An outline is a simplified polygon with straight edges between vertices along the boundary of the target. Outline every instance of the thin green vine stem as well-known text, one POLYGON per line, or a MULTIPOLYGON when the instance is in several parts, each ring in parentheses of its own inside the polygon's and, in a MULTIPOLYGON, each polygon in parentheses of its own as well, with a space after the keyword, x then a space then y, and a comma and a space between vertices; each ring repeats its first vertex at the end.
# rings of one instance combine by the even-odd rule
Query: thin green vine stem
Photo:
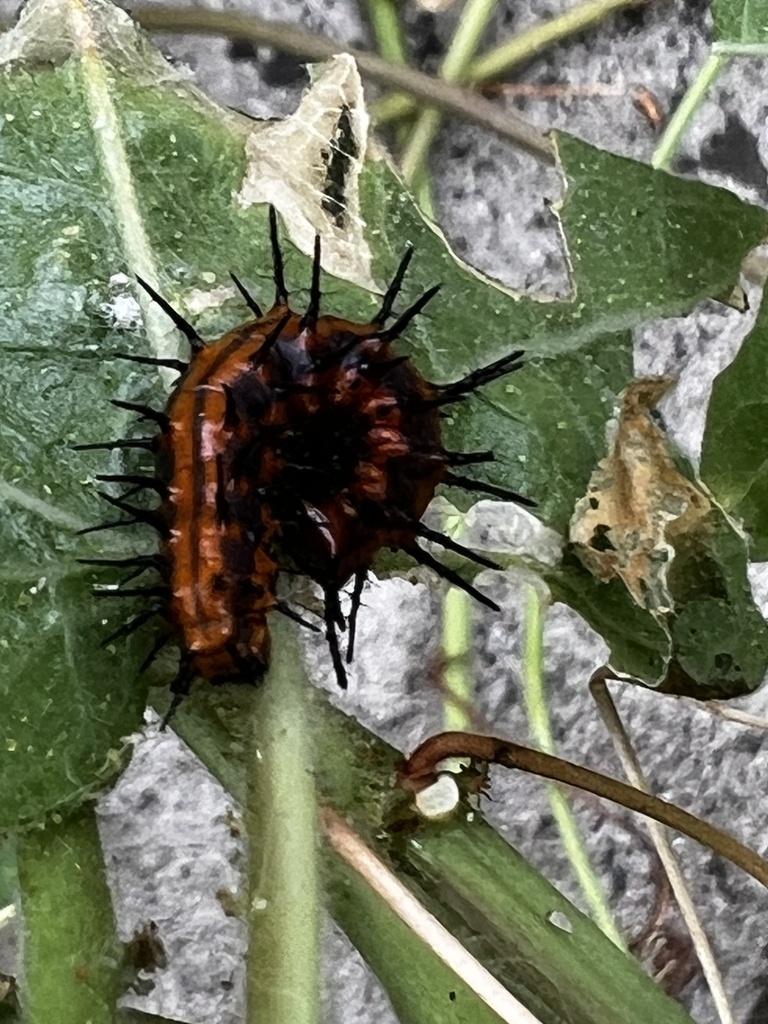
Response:
POLYGON ((626 7, 637 6, 645 0, 585 0, 549 21, 541 22, 525 32, 520 33, 476 61, 471 67, 468 80, 475 84, 487 82, 506 74, 509 70, 567 37, 580 33, 602 22, 615 12, 626 7))
POLYGON ((365 5, 375 40, 377 50, 383 58, 393 64, 405 66, 408 62, 403 31, 399 16, 399 6, 396 0, 365 0, 365 5))
POLYGON ((411 190, 422 213, 426 217, 432 220, 436 220, 436 212, 433 193, 431 176, 428 173, 425 167, 417 174, 411 183, 411 190))
MULTIPOLYGON (((441 66, 440 76, 445 82, 459 82, 465 75, 468 67, 473 58, 496 8, 496 0, 467 0, 453 39, 441 66)), ((406 181, 410 183, 426 166, 429 150, 440 126, 441 114, 435 108, 424 110, 418 117, 401 157, 401 170, 406 181)))
MULTIPOLYGON (((620 948, 626 950, 626 944, 615 922, 602 885, 593 868, 577 822, 565 793, 556 783, 548 786, 551 807, 565 851, 595 923, 620 948)), ((527 714, 532 737, 536 745, 546 754, 555 754, 555 747, 545 689, 543 663, 544 641, 544 605, 535 587, 529 585, 526 603, 525 652, 524 673, 527 714)))
POLYGON ((246 966, 247 1024, 317 1024, 319 1017, 320 908, 317 844, 317 807, 313 768, 313 738, 307 703, 306 680, 295 634, 288 624, 276 623, 272 631, 273 657, 271 668, 254 702, 251 743, 248 760, 248 787, 246 822, 250 850, 247 916, 249 927, 249 947, 246 966))
MULTIPOLYGON (((598 24, 620 9, 637 5, 639 0, 585 0, 552 20, 537 24, 490 51, 469 65, 462 79, 465 83, 477 86, 505 75, 514 68, 530 60, 541 52, 571 36, 581 33, 598 24)), ((371 111, 377 123, 382 124, 407 116, 417 110, 417 103, 410 97, 400 93, 388 96, 372 104, 371 111)))
MULTIPOLYGON (((405 67, 409 64, 402 27, 399 16, 399 6, 396 0, 366 0, 366 5, 378 52, 386 60, 392 65, 405 67)), ((411 183, 411 189, 423 213, 434 219, 433 189, 430 176, 425 169, 411 183)), ((395 132, 397 152, 402 152, 407 144, 411 126, 403 119, 396 127, 395 132)))
POLYGON ((443 605, 443 652, 446 664, 444 674, 445 696, 443 718, 445 730, 467 730, 472 728, 469 711, 473 698, 474 684, 470 661, 472 646, 472 633, 471 629, 472 613, 470 600, 464 591, 456 587, 452 587, 446 592, 443 605))
POLYGON ((669 121, 653 155, 652 166, 658 170, 669 170, 679 149, 682 138, 694 116, 713 84, 722 73, 731 59, 728 55, 713 55, 709 56, 669 121))
POLYGON ((474 57, 489 23, 497 7, 497 0, 469 0, 463 11, 453 38, 441 66, 440 75, 444 80, 454 82, 463 78, 474 57))
POLYGON ((768 57, 768 42, 746 42, 742 43, 734 41, 728 42, 713 42, 711 49, 711 53, 716 56, 763 58, 768 57))

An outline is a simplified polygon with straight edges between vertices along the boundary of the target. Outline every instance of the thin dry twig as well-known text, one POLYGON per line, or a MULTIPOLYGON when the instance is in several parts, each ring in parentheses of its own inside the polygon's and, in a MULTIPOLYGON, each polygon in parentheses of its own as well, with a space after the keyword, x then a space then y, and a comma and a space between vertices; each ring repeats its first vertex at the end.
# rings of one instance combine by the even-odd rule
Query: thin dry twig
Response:
POLYGON ((628 940, 628 948, 636 958, 647 965, 652 977, 670 995, 678 999, 689 982, 700 973, 700 966, 689 934, 678 927, 675 913, 676 903, 670 883, 654 845, 640 823, 624 811, 605 805, 604 801, 590 793, 574 791, 576 802, 616 828, 625 831, 631 839, 635 848, 644 852, 648 859, 648 881, 653 890, 653 901, 645 920, 628 940))
POLYGON ((418 900, 336 811, 325 806, 320 815, 324 832, 334 850, 387 904, 392 911, 466 984, 507 1024, 542 1024, 539 1020, 502 986, 418 900))
POLYGON ((501 95, 511 98, 528 98, 536 100, 552 99, 553 98, 567 100, 572 99, 615 98, 624 97, 627 93, 627 88, 621 85, 589 84, 574 85, 567 83, 550 83, 546 84, 536 83, 516 82, 512 83, 492 83, 483 87, 482 94, 489 97, 501 95))
POLYGON ((764 731, 768 730, 768 720, 722 703, 717 701, 705 702, 685 697, 679 699, 691 702, 698 708, 714 716, 742 725, 764 731))
POLYGON ((457 732, 443 732, 424 740, 401 766, 398 775, 399 784, 405 789, 417 793, 438 779, 440 763, 449 758, 466 758, 522 771, 591 792, 671 827, 705 845, 741 868, 768 889, 768 861, 725 831, 673 804, 611 777, 568 761, 499 737, 457 732))
MULTIPOLYGON (((725 989, 722 977, 710 943, 701 923, 698 913, 678 861, 673 851, 664 827, 653 820, 649 820, 647 826, 660 860, 665 870, 687 928, 689 932, 722 1024, 736 1024, 725 989)), ((630 740, 602 674, 597 673, 590 682, 590 690, 611 737, 628 779, 637 789, 651 793, 630 740)))
POLYGON ((201 8, 174 8, 158 6, 138 6, 131 10, 132 17, 147 30, 197 34, 217 35, 246 40, 258 45, 267 45, 309 60, 327 60, 344 51, 354 56, 362 75, 385 86, 406 92, 420 102, 450 112, 463 119, 482 124, 548 164, 555 164, 554 148, 546 135, 516 115, 457 85, 448 83, 410 68, 393 64, 376 55, 291 26, 268 21, 252 15, 201 8))

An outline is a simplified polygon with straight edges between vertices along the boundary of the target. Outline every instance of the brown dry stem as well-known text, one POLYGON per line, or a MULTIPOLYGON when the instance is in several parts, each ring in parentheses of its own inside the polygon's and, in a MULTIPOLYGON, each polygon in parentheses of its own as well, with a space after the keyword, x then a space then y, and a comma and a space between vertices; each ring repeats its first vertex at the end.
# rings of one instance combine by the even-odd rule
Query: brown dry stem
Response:
POLYGON ((444 732, 426 739, 401 766, 398 776, 399 783, 403 788, 418 792, 436 780, 440 762, 448 758, 468 758, 519 770, 588 791, 662 823, 696 840, 740 867, 768 889, 768 861, 724 831, 674 805, 603 774, 554 756, 534 750, 504 739, 463 732, 444 732))

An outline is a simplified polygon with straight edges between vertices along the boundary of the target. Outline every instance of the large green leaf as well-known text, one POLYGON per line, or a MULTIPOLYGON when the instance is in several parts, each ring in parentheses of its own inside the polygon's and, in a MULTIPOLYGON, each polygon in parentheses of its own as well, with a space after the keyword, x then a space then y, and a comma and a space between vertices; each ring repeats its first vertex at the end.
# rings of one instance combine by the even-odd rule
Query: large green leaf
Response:
POLYGON ((733 362, 715 378, 707 418, 701 460, 701 476, 723 507, 741 521, 751 541, 750 555, 755 560, 768 560, 768 395, 760 383, 768 379, 768 303, 763 302, 756 323, 733 362))
POLYGON ((763 44, 768 43, 768 0, 713 0, 712 11, 716 39, 721 42, 730 43, 763 44))
POLYGON ((0 912, 14 901, 18 887, 16 853, 16 848, 14 838, 10 836, 0 841, 0 912))
POLYGON ((23 1021, 27 1024, 46 1024, 53 1020, 66 1024, 112 1024, 122 980, 120 968, 123 953, 115 936, 115 925, 94 809, 91 805, 62 821, 48 822, 45 828, 32 828, 18 837, 19 878, 22 892, 24 966, 22 988, 23 1021))
MULTIPOLYGON (((143 302, 141 331, 131 273, 153 280, 211 338, 247 316, 228 279, 233 268, 269 303, 271 287, 265 203, 275 202, 285 222, 286 271, 297 305, 305 301, 314 231, 323 234, 326 309, 367 320, 408 239, 419 248, 403 301, 438 279, 445 289, 406 339, 417 364, 436 381, 451 379, 522 344, 531 354, 525 370, 465 403, 445 426, 449 447, 495 447, 500 461, 487 471, 491 479, 539 499, 541 519, 563 531, 604 449, 604 428, 617 396, 631 378, 631 327, 648 318, 685 310, 704 295, 721 292, 733 278, 743 253, 765 233, 765 215, 725 192, 670 178, 562 136, 558 143, 568 188, 562 219, 574 268, 575 296, 569 303, 542 303, 509 295, 460 265, 418 212, 385 161, 367 150, 357 70, 342 56, 321 75, 298 116, 282 124, 259 124, 214 106, 160 59, 124 14, 102 0, 32 0, 18 26, 1 41, 0 189, 4 200, 0 334, 3 357, 0 468, 0 632, 4 646, 0 682, 4 713, 0 768, 7 783, 0 825, 33 818, 101 782, 121 736, 138 726, 145 693, 136 671, 153 638, 144 631, 130 642, 99 650, 98 640, 125 621, 131 610, 90 596, 95 575, 76 564, 75 557, 151 549, 153 538, 143 527, 78 537, 74 531, 106 515, 92 484, 94 473, 141 464, 132 456, 72 452, 70 444, 112 438, 134 429, 108 399, 161 399, 167 382, 112 357, 117 350, 173 355, 180 342, 165 315, 143 302), (342 212, 320 202, 342 107, 359 155, 346 169, 342 212)), ((613 623, 607 638, 617 643, 630 620, 613 623)), ((616 665, 654 683, 636 664, 616 665)))

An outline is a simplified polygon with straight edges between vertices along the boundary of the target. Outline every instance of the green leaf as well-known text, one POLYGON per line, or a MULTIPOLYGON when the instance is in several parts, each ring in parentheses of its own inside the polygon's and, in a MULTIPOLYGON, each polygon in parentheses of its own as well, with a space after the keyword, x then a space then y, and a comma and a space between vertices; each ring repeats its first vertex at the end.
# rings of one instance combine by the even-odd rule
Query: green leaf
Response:
MULTIPOLYGON (((414 360, 430 379, 449 380, 518 346, 525 348, 530 358, 523 370, 488 387, 451 412, 453 418, 446 428, 449 447, 493 447, 499 461, 477 475, 529 495, 539 501, 538 516, 564 533, 576 500, 584 494, 589 476, 604 450, 604 429, 618 395, 632 377, 632 340, 629 329, 651 318, 683 313, 704 297, 722 293, 734 279, 744 254, 766 234, 767 216, 726 191, 672 177, 565 136, 558 136, 558 148, 568 189, 560 215, 574 272, 575 300, 562 303, 513 298, 466 270, 447 252, 442 239, 425 224, 386 165, 372 161, 364 166, 361 178, 361 206, 380 281, 386 281, 394 271, 406 237, 419 252, 409 276, 415 294, 439 280, 443 291, 408 334, 414 360)), ((468 499, 453 492, 450 499, 467 507, 468 499)))
POLYGON ((0 841, 0 912, 6 907, 14 902, 18 889, 18 879, 15 841, 13 836, 9 836, 0 841))
POLYGON ((56 824, 49 821, 44 829, 30 830, 19 836, 18 857, 24 927, 24 966, 22 992, 25 1024, 49 1024, 54 1020, 63 1024, 113 1024, 117 997, 120 993, 122 952, 116 939, 111 900, 105 877, 104 861, 93 807, 56 824))
MULTIPOLYGON (((426 826, 416 822, 404 795, 387 789, 402 756, 317 695, 313 703, 318 788, 322 801, 344 817, 374 852, 422 902, 516 998, 548 1024, 684 1024, 691 1019, 645 975, 637 962, 626 956, 477 815, 458 814, 449 824, 426 826)), ((328 852, 326 881, 330 910, 377 973, 404 1024, 461 1024, 469 1019, 477 1024, 498 1024, 498 1017, 396 916, 391 906, 336 854, 328 852)), ((245 750, 251 697, 238 687, 200 688, 181 708, 173 726, 234 797, 242 801, 246 794, 245 750)))
POLYGON ((105 630, 96 617, 95 602, 86 579, 50 568, 47 577, 8 578, 0 581, 0 608, 4 659, 0 687, 3 716, 0 762, 4 798, 0 816, 3 827, 40 818, 45 810, 79 801, 108 782, 121 766, 121 737, 140 726, 147 692, 135 675, 138 659, 146 653, 145 646, 135 639, 124 645, 112 644, 106 650, 99 647, 105 630))
POLYGON ((768 43, 768 0, 713 0, 712 13, 714 24, 714 38, 720 42, 735 43, 768 43))
MULTIPOLYGON (((561 215, 572 265, 576 293, 574 302, 544 305, 523 299, 513 302, 451 261, 411 205, 401 203, 396 220, 387 224, 400 187, 375 163, 364 170, 371 191, 363 206, 373 241, 385 242, 380 258, 393 267, 403 235, 416 242, 421 256, 412 273, 425 288, 437 277, 445 283, 427 326, 417 323, 413 335, 422 332, 414 357, 428 377, 446 380, 505 351, 496 338, 508 337, 507 349, 519 344, 530 353, 523 371, 489 386, 454 410, 445 428, 450 448, 472 450, 493 449, 498 461, 474 474, 537 499, 540 519, 566 535, 576 502, 586 494, 591 474, 607 453, 604 429, 632 375, 632 327, 649 318, 683 312, 704 296, 725 293, 746 251, 766 234, 766 215, 726 192, 676 178, 595 149, 565 135, 557 138, 568 189, 561 215), (424 274, 424 267, 440 266, 440 273, 424 274), (493 325, 478 335, 477 323, 493 325)), ((609 641, 613 669, 660 689, 706 698, 729 697, 755 689, 763 679, 768 660, 768 634, 747 585, 747 545, 719 518, 704 562, 679 557, 675 572, 674 611, 663 623, 634 600, 621 582, 600 583, 572 556, 545 577, 558 598, 574 606, 609 641), (712 632, 699 629, 703 618, 712 623, 712 632)), ((450 491, 451 500, 464 509, 470 503, 461 492, 450 491)))
POLYGON ((330 879, 332 913, 383 984, 401 1024, 462 1024, 468 1020, 475 1024, 503 1024, 503 1019, 484 1003, 467 983, 439 958, 433 954, 381 897, 344 862, 337 858, 329 858, 328 871, 330 879), (375 940, 370 934, 375 928, 375 940))
POLYGON ((727 512, 740 520, 751 541, 750 556, 754 561, 768 560, 768 398, 758 383, 768 378, 768 303, 763 302, 756 323, 734 360, 715 379, 708 411, 701 457, 701 477, 727 512))
POLYGON ((755 688, 762 681, 768 661, 768 632, 753 599, 747 577, 747 552, 743 535, 700 484, 688 461, 670 451, 668 439, 652 414, 656 404, 670 386, 671 378, 658 378, 636 382, 625 391, 608 452, 593 475, 586 497, 577 504, 569 533, 581 567, 573 558, 563 561, 569 578, 564 588, 554 572, 554 590, 584 587, 583 568, 613 587, 587 603, 586 618, 616 640, 611 664, 652 679, 649 670, 656 667, 656 684, 663 690, 703 697, 737 695, 755 688), (643 628, 639 621, 630 629, 633 609, 639 609, 655 628, 643 628), (626 588, 624 599, 616 585, 619 580, 626 588))
MULTIPOLYGON (((537 499, 541 519, 563 532, 604 450, 604 431, 617 397, 631 377, 631 328, 651 317, 683 312, 705 295, 721 293, 733 279, 743 253, 765 233, 765 214, 723 191, 665 176, 561 135, 558 145, 568 189, 561 216, 574 269, 575 296, 558 304, 511 296, 460 265, 418 213, 387 163, 367 148, 360 82, 350 57, 340 57, 321 73, 297 116, 279 124, 259 124, 213 105, 166 65, 124 14, 104 1, 33 0, 0 44, 2 110, 3 298, 0 314, 3 378, 0 388, 0 635, 4 642, 0 690, 5 713, 0 768, 10 783, 0 824, 32 819, 106 781, 120 738, 139 726, 146 691, 136 672, 153 639, 151 626, 102 652, 98 642, 126 621, 132 609, 90 595, 92 582, 115 583, 115 573, 93 574, 74 559, 151 550, 154 540, 144 527, 78 536, 75 531, 108 516, 92 485, 95 473, 141 468, 138 454, 74 452, 69 446, 136 433, 129 416, 110 407, 109 398, 163 402, 169 381, 113 357, 116 351, 175 356, 181 343, 169 320, 142 296, 143 328, 129 275, 137 272, 157 285, 209 337, 217 337, 247 315, 227 276, 234 269, 269 304, 272 288, 265 204, 276 203, 284 223, 287 276, 297 309, 306 301, 314 233, 323 233, 325 309, 368 320, 409 239, 419 248, 401 302, 440 279, 445 289, 404 341, 418 366, 435 381, 448 381, 521 345, 531 354, 525 368, 454 409, 445 431, 448 447, 495 448, 499 462, 477 474, 537 499), (317 202, 325 183, 327 153, 344 107, 358 156, 347 166, 341 215, 317 202)), ((585 587, 572 589, 577 609, 594 603, 585 587)), ((731 613, 718 605, 716 629, 723 633, 731 613)), ((630 645, 652 629, 646 621, 630 645)))
MULTIPOLYGON (((683 1008, 648 984, 650 980, 633 958, 617 949, 603 933, 554 889, 547 895, 539 879, 532 884, 533 869, 489 827, 480 824, 476 833, 458 827, 450 830, 433 829, 414 849, 408 860, 421 875, 420 884, 425 895, 446 902, 455 915, 462 907, 471 906, 474 926, 487 937, 496 937, 493 966, 508 978, 514 963, 517 996, 544 1022, 566 1021, 570 1024, 604 1024, 608 1022, 653 1020, 679 1024, 691 1021, 683 1008)), ((442 916, 449 921, 452 914, 443 910, 442 916)))

